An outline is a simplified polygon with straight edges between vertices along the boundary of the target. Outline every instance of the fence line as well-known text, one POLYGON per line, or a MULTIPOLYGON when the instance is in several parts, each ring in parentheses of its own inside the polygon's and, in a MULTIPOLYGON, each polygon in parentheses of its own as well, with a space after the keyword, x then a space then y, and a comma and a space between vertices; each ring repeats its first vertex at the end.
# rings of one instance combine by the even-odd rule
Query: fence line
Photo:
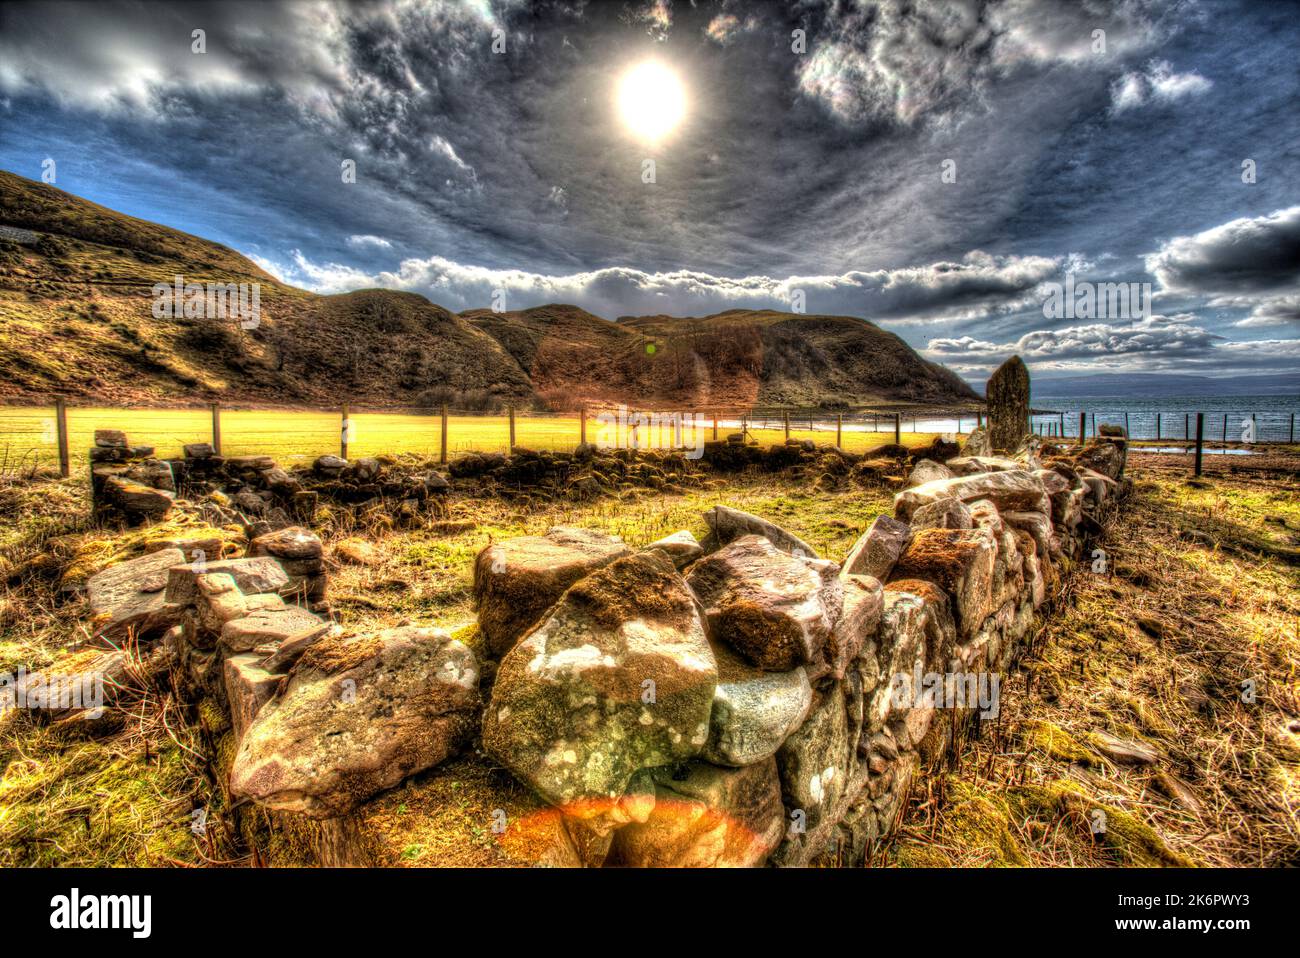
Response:
MULTIPOLYGON (((412 453, 436 454, 442 463, 469 452, 506 452, 516 447, 569 451, 588 440, 607 447, 693 448, 736 432, 765 443, 804 438, 858 452, 888 442, 942 434, 963 435, 984 422, 983 409, 918 407, 819 409, 792 407, 717 407, 664 412, 593 403, 568 412, 543 412, 511 406, 499 414, 451 407, 357 412, 347 403, 334 410, 228 410, 216 403, 184 409, 112 409, 94 406, 72 409, 58 399, 50 417, 38 414, 50 407, 0 408, 0 472, 54 459, 65 476, 74 463, 83 463, 97 428, 122 428, 135 445, 156 447, 160 456, 179 455, 183 444, 209 442, 224 455, 269 454, 287 460, 302 460, 336 452, 342 456, 412 453)), ((1132 439, 1192 443, 1197 413, 1131 413, 1099 417, 1089 412, 1037 411, 1030 416, 1030 430, 1043 437, 1070 440, 1095 435, 1102 425, 1125 426, 1132 439)), ((1295 413, 1265 412, 1204 414, 1204 438, 1211 443, 1295 442, 1295 413)))

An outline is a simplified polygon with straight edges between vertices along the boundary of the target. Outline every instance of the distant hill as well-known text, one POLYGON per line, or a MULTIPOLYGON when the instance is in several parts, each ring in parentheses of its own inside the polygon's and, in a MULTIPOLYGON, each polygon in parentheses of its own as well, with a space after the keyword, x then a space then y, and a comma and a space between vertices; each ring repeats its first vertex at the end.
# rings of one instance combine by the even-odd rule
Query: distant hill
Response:
POLYGON ((567 408, 591 400, 680 406, 774 404, 821 406, 899 403, 941 405, 976 402, 980 398, 955 374, 918 356, 900 339, 859 318, 738 310, 701 318, 624 317, 613 323, 573 306, 553 305, 499 314, 480 309, 454 314, 417 294, 375 288, 326 297, 280 283, 234 249, 157 224, 127 216, 46 185, 0 170, 0 226, 17 228, 0 237, 0 402, 47 402, 54 397, 116 405, 166 405, 218 400, 252 405, 396 407, 443 404, 464 408, 492 408, 508 402, 567 408), (154 318, 152 288, 181 274, 189 283, 258 283, 262 321, 246 330, 238 322, 196 318, 154 318), (35 242, 25 242, 21 230, 35 234, 35 242))
POLYGON ((1194 396, 1215 397, 1249 395, 1300 395, 1300 373, 1265 374, 1219 378, 1179 374, 1101 374, 1051 379, 1034 379, 1032 389, 1034 399, 1054 397, 1104 397, 1153 398, 1194 396))

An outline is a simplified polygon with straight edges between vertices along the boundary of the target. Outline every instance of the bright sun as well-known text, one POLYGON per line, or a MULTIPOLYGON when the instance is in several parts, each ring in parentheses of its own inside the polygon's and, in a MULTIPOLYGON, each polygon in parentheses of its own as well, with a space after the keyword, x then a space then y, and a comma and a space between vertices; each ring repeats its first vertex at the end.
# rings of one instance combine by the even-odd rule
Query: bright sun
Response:
POLYGON ((630 69, 619 81, 617 99, 619 111, 624 123, 633 134, 645 140, 658 141, 667 135, 678 125, 685 113, 686 101, 684 90, 676 74, 670 69, 655 61, 646 61, 630 69))

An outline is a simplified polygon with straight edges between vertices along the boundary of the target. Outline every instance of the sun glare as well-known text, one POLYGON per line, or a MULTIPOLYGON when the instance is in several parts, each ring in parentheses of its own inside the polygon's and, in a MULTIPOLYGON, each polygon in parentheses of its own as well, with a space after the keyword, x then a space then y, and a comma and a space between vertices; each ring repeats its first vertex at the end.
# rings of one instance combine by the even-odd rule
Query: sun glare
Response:
POLYGON ((686 99, 684 90, 678 76, 670 69, 655 61, 645 61, 627 71, 619 82, 617 100, 620 115, 628 130, 639 138, 650 141, 658 141, 668 135, 680 122, 686 112, 686 99))

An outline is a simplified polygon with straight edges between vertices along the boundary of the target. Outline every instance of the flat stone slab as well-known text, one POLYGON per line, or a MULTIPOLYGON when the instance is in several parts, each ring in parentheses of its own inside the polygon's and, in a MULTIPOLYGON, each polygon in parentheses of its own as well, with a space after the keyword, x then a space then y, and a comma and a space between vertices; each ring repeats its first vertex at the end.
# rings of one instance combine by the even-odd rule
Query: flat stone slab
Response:
POLYGON ((310 642, 312 636, 318 637, 331 629, 331 624, 310 612, 297 606, 285 605, 278 608, 254 609, 244 616, 227 621, 221 631, 221 643, 231 651, 240 652, 249 651, 263 645, 274 644, 278 646, 291 640, 310 642))
POLYGON ((85 584, 96 634, 108 638, 119 638, 132 629, 139 635, 163 631, 175 623, 176 617, 165 606, 165 592, 171 567, 184 560, 184 555, 178 548, 162 550, 112 566, 90 577, 85 584))
POLYGON ((905 549, 912 533, 909 524, 881 514, 851 549, 843 564, 843 573, 871 576, 883 582, 887 579, 895 564, 905 549))

